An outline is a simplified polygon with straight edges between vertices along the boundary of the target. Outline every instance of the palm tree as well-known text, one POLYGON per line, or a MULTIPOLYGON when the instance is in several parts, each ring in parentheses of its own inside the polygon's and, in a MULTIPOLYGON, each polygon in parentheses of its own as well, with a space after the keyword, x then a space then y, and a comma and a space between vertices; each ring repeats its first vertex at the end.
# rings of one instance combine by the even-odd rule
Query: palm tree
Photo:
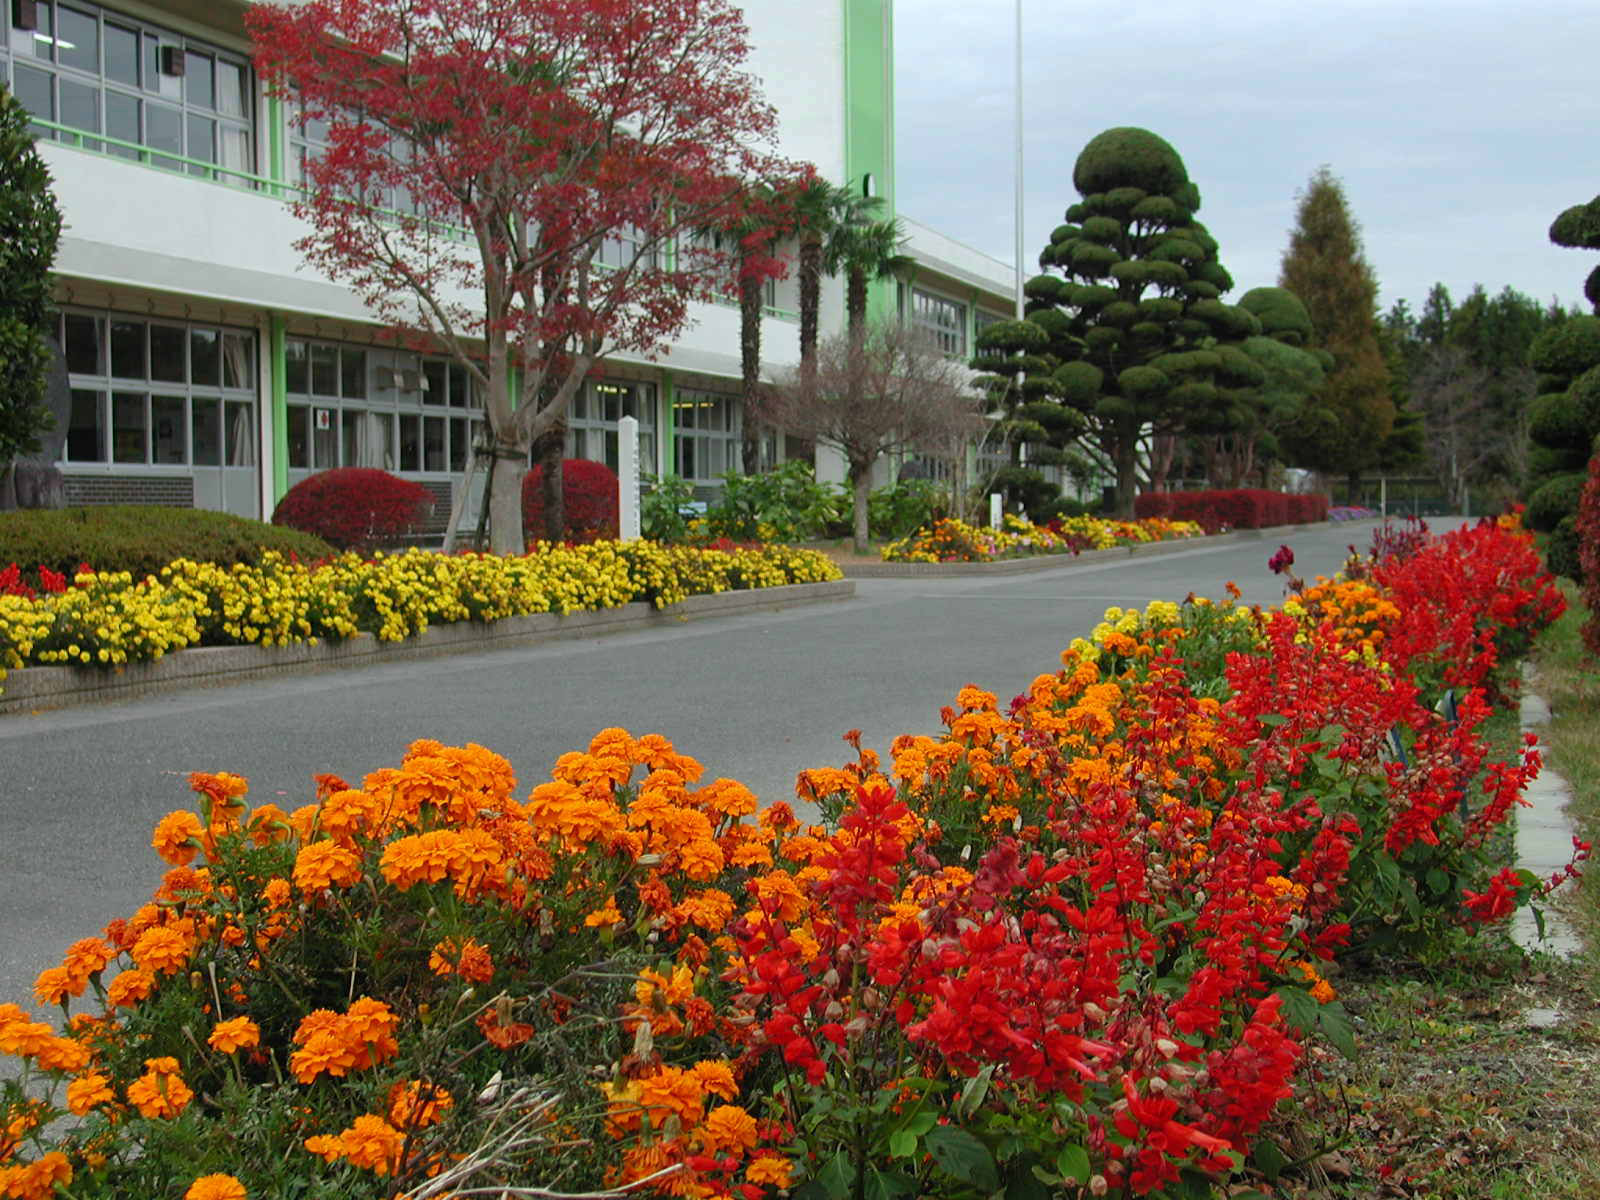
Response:
POLYGON ((805 393, 809 395, 815 379, 818 343, 821 281, 825 271, 825 248, 835 229, 849 215, 855 194, 848 189, 834 185, 813 174, 808 174, 789 197, 794 233, 798 240, 799 332, 800 376, 805 393))
POLYGON ((915 264, 913 259, 899 252, 906 236, 897 218, 873 219, 884 203, 881 197, 864 197, 852 195, 846 213, 834 225, 824 246, 823 261, 826 272, 831 275, 844 274, 846 281, 846 330, 858 345, 865 335, 868 287, 871 281, 895 277, 915 264))
POLYGON ((741 404, 743 417, 742 468, 746 475, 759 471, 759 440, 755 414, 759 411, 761 359, 761 326, 766 282, 780 269, 775 265, 774 252, 778 240, 787 232, 786 203, 778 191, 765 183, 752 190, 739 218, 716 232, 720 237, 732 243, 732 260, 740 311, 741 404))

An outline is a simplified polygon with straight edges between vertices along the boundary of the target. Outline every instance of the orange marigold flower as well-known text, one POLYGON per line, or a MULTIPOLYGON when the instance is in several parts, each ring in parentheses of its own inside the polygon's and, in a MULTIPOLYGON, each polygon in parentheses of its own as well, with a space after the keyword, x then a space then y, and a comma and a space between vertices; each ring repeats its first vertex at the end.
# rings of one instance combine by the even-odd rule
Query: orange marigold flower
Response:
POLYGON ((757 1138, 756 1120, 743 1107, 725 1104, 712 1109, 701 1126, 700 1132, 707 1144, 706 1151, 714 1153, 730 1150, 736 1147, 747 1150, 755 1146, 757 1138))
POLYGON ((329 1163, 334 1162, 343 1156, 343 1144, 340 1136, 320 1134, 307 1137, 303 1144, 308 1151, 322 1157, 329 1163))
POLYGON ((146 1073, 127 1086, 127 1098, 146 1119, 173 1118, 183 1111, 193 1097, 193 1093, 178 1074, 178 1061, 170 1056, 146 1060, 146 1073))
POLYGON ((217 1023, 207 1038, 208 1045, 226 1054, 231 1054, 241 1049, 255 1048, 260 1043, 260 1027, 248 1017, 240 1016, 217 1023))
POLYGON ((75 977, 86 979, 104 969, 116 951, 107 941, 93 936, 76 940, 68 949, 63 965, 75 977))
POLYGON ((388 1174, 398 1165, 406 1135, 378 1115, 364 1114, 356 1118, 351 1126, 340 1135, 342 1154, 353 1165, 370 1169, 380 1176, 388 1174))
POLYGON ((502 1023, 494 1009, 490 1007, 477 1018, 476 1023, 486 1040, 499 1049, 506 1050, 522 1044, 530 1039, 536 1031, 531 1024, 520 1022, 510 1022, 502 1023))
POLYGON ((713 1060, 701 1060, 691 1069, 691 1073, 705 1092, 730 1101, 738 1096, 738 1087, 729 1064, 725 1061, 713 1060))
POLYGON ((73 1080, 67 1087, 67 1100, 69 1111, 78 1116, 84 1116, 94 1109, 115 1102, 116 1095, 107 1076, 97 1071, 73 1080))
POLYGON ((622 921, 622 915, 617 905, 615 896, 609 896, 601 907, 590 912, 584 918, 585 927, 608 927, 618 924, 622 921))
POLYGON ((41 1068, 66 1072, 77 1072, 88 1066, 91 1058, 90 1049, 77 1041, 67 1037, 51 1036, 36 1047, 34 1057, 41 1068))
POLYGON ((53 1150, 32 1163, 0 1166, 0 1194, 18 1200, 49 1200, 57 1194, 57 1184, 69 1184, 73 1177, 73 1169, 65 1155, 53 1150))
POLYGON ((247 1193, 242 1183, 236 1178, 227 1174, 216 1173, 197 1178, 184 1193, 183 1200, 247 1200, 247 1193))
POLYGON ((436 944, 430 953, 429 966, 434 973, 442 976, 454 974, 469 982, 478 983, 488 982, 492 977, 495 969, 487 947, 473 939, 447 938, 436 944))
POLYGON ((187 933, 177 925, 163 925, 148 929, 140 934, 131 951, 132 958, 142 969, 163 974, 174 974, 187 966, 193 949, 191 938, 192 930, 187 933))
POLYGON ((285 840, 293 830, 287 814, 277 805, 269 802, 257 806, 249 818, 246 828, 251 840, 258 846, 264 846, 285 840))
POLYGON ((39 1003, 49 1005, 64 1005, 69 997, 81 995, 86 985, 86 979, 76 978, 64 967, 54 967, 46 969, 39 974, 34 984, 33 993, 39 1003))
POLYGON ((1310 990, 1311 996, 1321 1004, 1327 1004, 1336 999, 1337 995, 1336 991, 1326 979, 1319 979, 1310 990))
POLYGON ((278 909, 288 904, 292 896, 292 892, 288 880, 278 877, 273 877, 263 886, 261 894, 264 901, 269 908, 278 909))
POLYGON ((390 1123, 402 1130, 421 1129, 441 1121, 445 1112, 453 1106, 453 1100, 448 1091, 437 1085, 425 1081, 413 1080, 394 1084, 388 1095, 390 1123))
POLYGON ((197 815, 188 811, 173 811, 158 822, 150 843, 164 861, 180 866, 188 864, 195 856, 201 846, 204 829, 197 815))
POLYGON ((716 878, 723 870, 725 863, 723 852, 717 843, 708 839, 689 841, 678 850, 679 866, 687 877, 698 882, 704 882, 716 878))
POLYGON ((320 1030, 306 1039, 303 1045, 290 1055, 290 1070, 301 1084, 309 1085, 324 1073, 341 1078, 357 1065, 357 1049, 337 1030, 320 1030))
POLYGON ((107 988, 107 1000, 114 1007, 131 1007, 150 996, 155 984, 155 976, 149 971, 142 969, 125 969, 113 978, 107 988))
POLYGON ((293 872, 294 883, 305 893, 320 892, 332 886, 352 887, 362 879, 361 857, 354 851, 332 841, 316 841, 302 847, 297 856, 293 872))
POLYGON ((789 1188, 792 1175, 792 1165, 789 1160, 773 1153, 761 1153, 752 1158, 745 1172, 747 1181, 753 1184, 768 1185, 779 1188, 789 1188))

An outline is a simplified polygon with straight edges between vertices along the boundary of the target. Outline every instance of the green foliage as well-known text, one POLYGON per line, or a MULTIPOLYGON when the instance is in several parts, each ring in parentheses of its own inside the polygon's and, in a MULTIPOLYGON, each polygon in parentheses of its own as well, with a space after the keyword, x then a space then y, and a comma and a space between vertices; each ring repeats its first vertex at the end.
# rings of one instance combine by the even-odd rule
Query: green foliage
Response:
POLYGON ((1003 492, 1007 509, 1013 509, 1020 504, 1031 520, 1037 523, 1055 515, 1055 506, 1060 495, 1059 486, 1046 480, 1039 471, 1023 466, 1008 466, 995 473, 989 490, 1003 492))
POLYGON ((1141 128, 1121 127, 1108 130, 1094 137, 1080 153, 1074 168, 1073 183, 1081 195, 1087 196, 1115 188, 1136 187, 1156 196, 1170 196, 1188 182, 1186 167, 1174 148, 1160 137, 1141 128))
POLYGON ((157 572, 178 558, 227 566, 259 563, 268 550, 310 562, 332 556, 334 548, 316 536, 228 514, 203 510, 134 506, 97 506, 50 511, 36 510, 0 513, 0 567, 14 562, 28 570, 41 565, 70 575, 84 562, 100 573, 130 572, 136 580, 157 572))
POLYGON ((1528 364, 1538 372, 1571 378, 1600 364, 1600 317, 1577 316, 1540 334, 1529 349, 1528 364))
POLYGON ((1549 239, 1554 244, 1571 248, 1600 249, 1600 195, 1586 204, 1576 205, 1565 210, 1554 220, 1549 230, 1549 239))
POLYGON ((738 541, 776 541, 789 542, 811 540, 841 532, 849 515, 849 498, 839 487, 817 482, 810 464, 792 459, 767 473, 745 476, 732 471, 722 476, 723 486, 720 495, 707 506, 705 518, 711 537, 726 537, 738 541))
POLYGON ((57 251, 61 229, 61 215, 51 193, 49 172, 35 150, 27 112, 0 82, 0 471, 17 455, 37 451, 39 434, 50 427, 50 415, 44 404, 49 353, 41 341, 49 326, 50 271, 57 251))
POLYGON ((1260 323, 1262 334, 1293 346, 1303 346, 1315 336, 1315 328, 1308 312, 1298 296, 1286 288, 1265 286, 1252 289, 1240 297, 1239 306, 1254 315, 1260 323))
POLYGON ((1529 497, 1524 520, 1529 528, 1542 532, 1552 532, 1563 519, 1576 513, 1580 496, 1586 477, 1581 471, 1556 476, 1545 483, 1529 497))
POLYGON ((648 474, 643 477, 644 487, 641 492, 640 509, 641 537, 658 542, 677 544, 687 539, 689 529, 688 522, 693 513, 694 490, 691 483, 673 474, 658 477, 648 474))
POLYGON ((949 507, 948 495, 945 489, 933 481, 925 479, 906 479, 871 491, 869 498, 869 527, 871 537, 878 540, 899 540, 947 515, 949 507))

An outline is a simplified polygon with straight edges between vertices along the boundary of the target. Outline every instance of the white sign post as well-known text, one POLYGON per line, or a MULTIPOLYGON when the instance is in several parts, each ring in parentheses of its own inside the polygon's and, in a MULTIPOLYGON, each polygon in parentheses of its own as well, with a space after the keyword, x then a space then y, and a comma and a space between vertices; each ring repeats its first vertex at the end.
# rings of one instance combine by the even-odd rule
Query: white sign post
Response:
POLYGON ((641 535, 639 445, 638 433, 639 423, 635 417, 625 416, 620 419, 618 436, 619 518, 619 536, 622 541, 639 540, 641 535))
POLYGON ((991 529, 1000 530, 1002 523, 1002 511, 1003 497, 1001 493, 989 493, 989 525, 991 529))

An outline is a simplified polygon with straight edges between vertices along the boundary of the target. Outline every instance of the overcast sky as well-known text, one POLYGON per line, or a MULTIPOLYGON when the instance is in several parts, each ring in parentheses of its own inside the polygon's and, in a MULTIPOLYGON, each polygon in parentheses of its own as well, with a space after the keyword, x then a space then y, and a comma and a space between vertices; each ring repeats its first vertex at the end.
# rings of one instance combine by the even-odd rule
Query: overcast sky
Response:
MULTIPOLYGON (((1582 303, 1583 281, 1600 254, 1551 246, 1547 227, 1562 209, 1600 194, 1600 0, 1262 0, 1249 4, 1138 0, 1109 5, 1023 0, 1025 160, 1024 277, 1037 273, 1037 254, 1077 194, 1070 183, 1074 161, 1088 139, 1112 126, 1144 126, 1174 145, 1202 193, 1201 219, 1216 238, 1239 295, 1250 287, 1275 283, 1299 191, 1322 163, 1341 179, 1379 282, 1382 309, 1404 297, 1417 309, 1436 280, 1460 299, 1480 282, 1493 294, 1508 284, 1545 302, 1582 303)), ((898 210, 1009 264, 1013 261, 1013 0, 895 0, 898 210)))

